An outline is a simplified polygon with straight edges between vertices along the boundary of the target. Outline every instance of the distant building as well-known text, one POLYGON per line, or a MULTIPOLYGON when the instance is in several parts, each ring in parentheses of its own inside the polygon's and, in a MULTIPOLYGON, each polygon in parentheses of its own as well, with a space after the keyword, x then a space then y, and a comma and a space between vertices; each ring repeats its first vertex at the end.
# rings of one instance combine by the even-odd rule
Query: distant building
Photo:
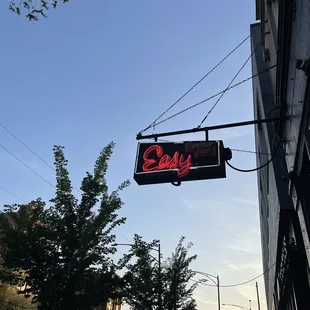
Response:
POLYGON ((270 270, 264 274, 268 310, 310 310, 310 304, 309 298, 310 292, 310 244, 309 240, 310 228, 310 122, 309 114, 310 106, 309 62, 310 52, 310 0, 256 0, 256 19, 261 22, 251 25, 252 70, 255 75, 275 65, 276 67, 259 75, 253 79, 253 93, 254 115, 255 119, 265 119, 271 117, 280 117, 281 121, 274 124, 270 123, 255 125, 255 132, 257 159, 257 167, 263 166, 273 156, 272 162, 258 171, 258 187, 260 211, 260 219, 264 270, 270 270))
POLYGON ((97 307, 96 307, 92 310, 121 310, 121 305, 120 301, 114 300, 110 300, 109 302, 101 306, 97 307))

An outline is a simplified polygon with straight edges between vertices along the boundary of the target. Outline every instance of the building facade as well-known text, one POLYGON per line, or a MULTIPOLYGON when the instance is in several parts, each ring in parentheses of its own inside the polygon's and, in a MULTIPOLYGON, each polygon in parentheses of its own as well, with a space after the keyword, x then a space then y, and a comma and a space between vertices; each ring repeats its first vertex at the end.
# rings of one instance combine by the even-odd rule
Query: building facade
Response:
POLYGON ((256 0, 256 18, 259 22, 251 26, 252 71, 254 75, 258 74, 253 80, 253 93, 254 115, 255 119, 265 119, 277 117, 278 121, 256 125, 255 130, 257 157, 257 166, 262 168, 258 170, 258 187, 260 211, 260 219, 264 270, 269 271, 265 273, 265 282, 268 310, 305 310, 310 309, 310 301, 308 297, 310 293, 310 244, 309 240, 310 232, 310 151, 309 97, 310 51, 310 0, 256 0), (265 165, 269 160, 271 164, 265 165))
POLYGON ((121 310, 121 302, 117 300, 110 300, 109 302, 100 306, 94 308, 93 310, 121 310))

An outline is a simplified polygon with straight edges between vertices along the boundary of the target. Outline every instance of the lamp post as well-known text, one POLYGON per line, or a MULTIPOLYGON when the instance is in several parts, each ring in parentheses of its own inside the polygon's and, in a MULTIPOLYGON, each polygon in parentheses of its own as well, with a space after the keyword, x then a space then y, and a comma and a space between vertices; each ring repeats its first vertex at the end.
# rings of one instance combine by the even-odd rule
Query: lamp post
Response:
POLYGON ((258 309, 258 310, 262 309, 260 307, 260 300, 258 287, 258 283, 256 281, 256 287, 257 295, 258 309))
POLYGON ((250 308, 245 307, 243 306, 232 304, 221 304, 224 306, 228 306, 235 307, 239 308, 243 310, 251 310, 251 300, 249 300, 249 302, 250 308))
MULTIPOLYGON (((159 242, 158 244, 158 248, 150 248, 150 249, 155 251, 158 252, 158 258, 157 260, 154 256, 154 259, 156 259, 158 263, 158 287, 159 285, 158 292, 158 310, 163 310, 162 305, 162 288, 161 269, 161 247, 159 242)), ((134 244, 122 243, 117 243, 112 245, 116 246, 134 246, 134 244)), ((153 257, 152 254, 151 256, 153 257)))
POLYGON ((200 274, 206 277, 214 283, 217 287, 218 306, 218 310, 221 310, 220 295, 220 286, 219 277, 218 275, 216 276, 203 272, 198 271, 194 271, 195 273, 200 274))

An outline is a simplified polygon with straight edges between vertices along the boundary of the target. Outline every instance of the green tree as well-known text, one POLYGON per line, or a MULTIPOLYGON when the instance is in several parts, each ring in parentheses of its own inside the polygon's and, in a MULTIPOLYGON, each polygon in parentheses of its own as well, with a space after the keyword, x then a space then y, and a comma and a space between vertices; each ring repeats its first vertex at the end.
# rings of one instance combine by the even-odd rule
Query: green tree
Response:
POLYGON ((127 270, 124 279, 126 284, 123 291, 123 300, 134 310, 151 310, 158 309, 158 290, 159 286, 158 271, 158 260, 151 254, 152 248, 158 247, 159 241, 155 240, 149 243, 143 241, 141 236, 135 234, 134 238, 134 242, 128 254, 125 254, 121 260, 119 265, 125 267, 127 270))
POLYGON ((163 297, 165 308, 167 310, 196 310, 197 306, 195 301, 193 297, 193 293, 196 288, 198 284, 197 283, 190 285, 190 280, 195 276, 195 272, 190 269, 190 265, 197 257, 197 255, 188 256, 188 252, 193 245, 194 244, 190 243, 185 246, 183 244, 185 237, 181 237, 177 246, 174 252, 165 262, 164 267, 163 278, 163 282, 165 287, 163 297))
POLYGON ((0 233, 6 248, 3 258, 5 267, 14 269, 14 276, 9 283, 14 284, 21 280, 21 274, 26 274, 25 282, 27 287, 24 293, 34 295, 40 309, 48 310, 53 309, 89 309, 106 301, 110 298, 117 297, 122 280, 114 275, 118 267, 110 256, 116 252, 114 244, 116 237, 113 232, 114 228, 124 223, 126 219, 117 214, 123 203, 118 193, 129 185, 129 180, 125 181, 114 191, 109 194, 107 183, 105 178, 109 160, 113 151, 114 143, 110 143, 102 151, 95 164, 93 174, 88 172, 82 181, 80 202, 76 199, 72 192, 72 187, 67 168, 67 161, 64 156, 63 147, 55 146, 54 151, 56 174, 56 195, 51 201, 53 205, 45 209, 45 203, 38 199, 27 206, 7 206, 0 217, 0 233))
POLYGON ((13 12, 19 15, 25 15, 28 20, 33 21, 38 21, 40 17, 47 17, 46 12, 51 8, 52 8, 56 9, 60 2, 61 3, 66 3, 70 1, 68 0, 22 0, 15 2, 15 0, 10 0, 9 3, 9 9, 13 12))
POLYGON ((162 301, 162 309, 167 310, 197 310, 196 302, 193 297, 193 293, 198 284, 190 285, 190 280, 194 277, 195 273, 190 268, 190 264, 196 259, 197 255, 189 256, 188 252, 192 245, 190 242, 187 246, 183 246, 184 237, 181 238, 172 256, 163 261, 160 275, 159 272, 158 259, 151 250, 158 247, 159 241, 155 240, 149 243, 143 241, 141 236, 135 235, 134 239, 134 243, 129 253, 125 255, 121 262, 122 266, 126 266, 127 270, 125 277, 127 284, 124 291, 124 299, 132 310, 159 310, 159 305, 158 301, 159 293, 161 289, 162 301))

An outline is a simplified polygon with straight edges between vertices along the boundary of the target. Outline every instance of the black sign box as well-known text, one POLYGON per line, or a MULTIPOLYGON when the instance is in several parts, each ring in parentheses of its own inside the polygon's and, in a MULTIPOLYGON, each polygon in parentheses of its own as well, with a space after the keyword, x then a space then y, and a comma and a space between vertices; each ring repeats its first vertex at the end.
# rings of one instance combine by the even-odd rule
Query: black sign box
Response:
POLYGON ((137 149, 137 153, 134 174, 134 178, 139 185, 189 181, 220 178, 226 178, 225 162, 223 158, 223 151, 224 149, 222 141, 186 141, 184 142, 165 142, 139 143, 137 149))

